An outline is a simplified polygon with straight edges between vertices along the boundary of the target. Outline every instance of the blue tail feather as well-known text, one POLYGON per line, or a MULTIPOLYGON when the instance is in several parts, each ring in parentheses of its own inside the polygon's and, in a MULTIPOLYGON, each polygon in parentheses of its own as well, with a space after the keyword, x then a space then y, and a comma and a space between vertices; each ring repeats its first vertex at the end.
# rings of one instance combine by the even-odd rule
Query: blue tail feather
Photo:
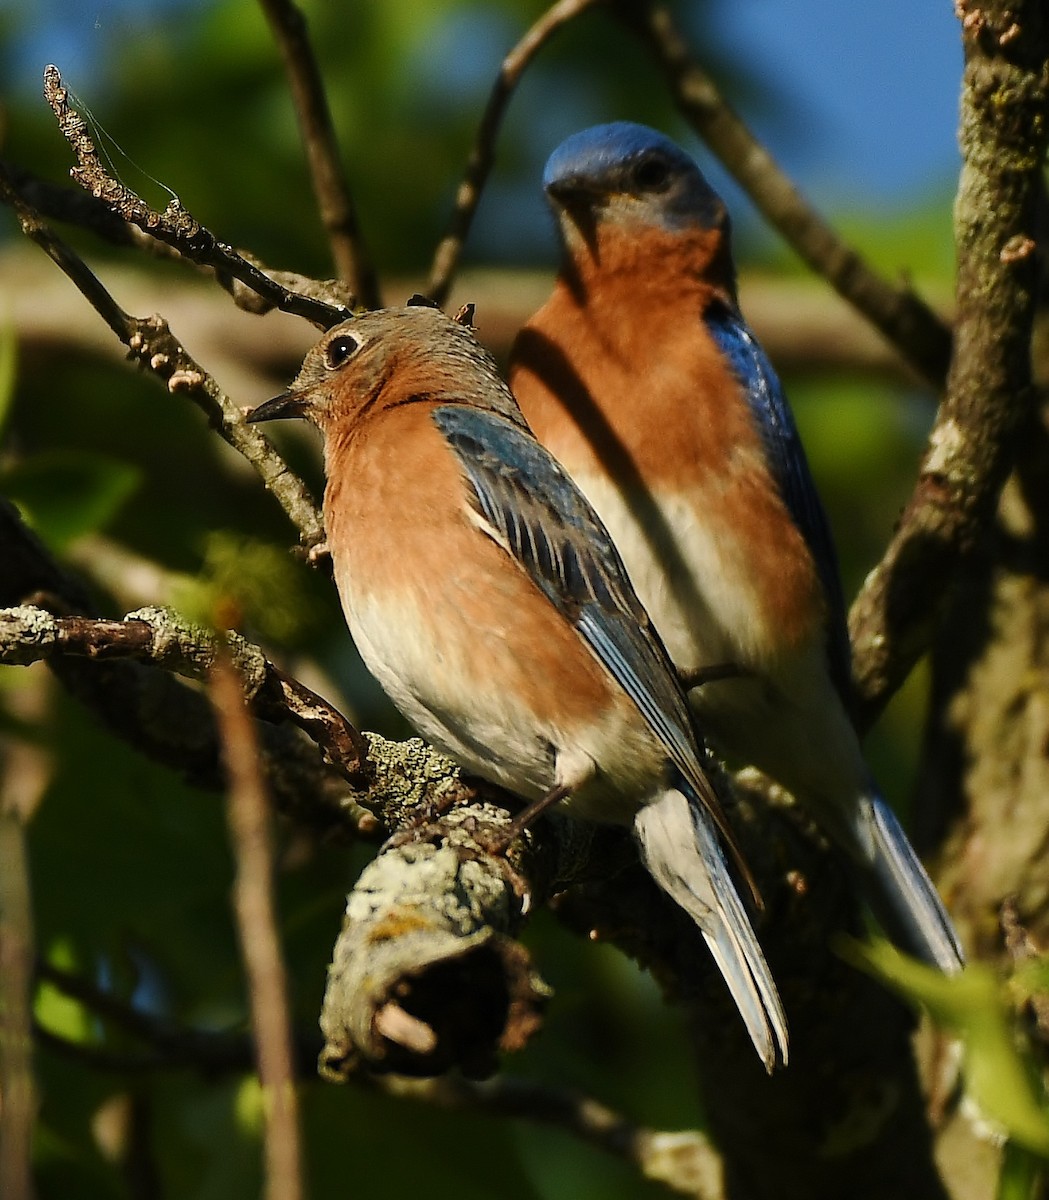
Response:
POLYGON ((863 841, 871 846, 872 858, 864 870, 864 891, 877 919, 898 948, 948 973, 956 972, 964 966, 965 959, 956 931, 937 891, 917 856, 892 809, 880 794, 872 792, 863 806, 864 818, 863 841))

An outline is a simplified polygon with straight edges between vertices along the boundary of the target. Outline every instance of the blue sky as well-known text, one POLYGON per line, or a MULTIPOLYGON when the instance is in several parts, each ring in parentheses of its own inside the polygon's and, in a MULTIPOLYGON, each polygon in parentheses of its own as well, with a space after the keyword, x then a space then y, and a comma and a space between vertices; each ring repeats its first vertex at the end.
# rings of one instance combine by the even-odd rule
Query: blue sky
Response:
POLYGON ((807 190, 826 188, 850 202, 866 199, 881 203, 914 199, 931 189, 952 187, 959 167, 956 134, 962 58, 958 24, 948 0, 730 0, 714 7, 712 37, 785 100, 786 116, 759 110, 745 115, 792 173, 806 180, 807 190))
MULTIPOLYGON (((703 7, 704 30, 692 30, 697 46, 703 37, 736 60, 745 64, 773 102, 746 109, 744 114, 791 172, 803 180, 807 191, 822 191, 847 203, 903 204, 935 189, 949 187, 958 169, 955 135, 961 56, 957 25, 949 0, 727 0, 703 7)), ((57 60, 80 89, 105 89, 92 70, 112 39, 125 42, 127 31, 169 18, 173 10, 208 0, 31 0, 27 13, 23 0, 0 0, 0 10, 18 11, 24 33, 7 87, 37 91, 43 62, 57 60)))

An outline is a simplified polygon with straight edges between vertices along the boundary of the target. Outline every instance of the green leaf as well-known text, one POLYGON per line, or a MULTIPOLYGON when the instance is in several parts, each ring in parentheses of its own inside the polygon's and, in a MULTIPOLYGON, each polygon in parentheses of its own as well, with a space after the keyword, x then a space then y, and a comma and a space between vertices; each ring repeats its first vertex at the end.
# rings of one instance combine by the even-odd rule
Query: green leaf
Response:
POLYGON ((1045 1157, 1049 1157, 1049 1115, 1033 1074, 1020 1054, 1000 982, 991 969, 975 963, 958 974, 949 976, 898 953, 888 942, 878 940, 869 944, 849 943, 845 950, 846 957, 884 982, 913 1004, 925 1007, 937 1023, 955 1032, 964 1047, 963 1070, 969 1092, 987 1118, 1003 1127, 1013 1141, 1045 1157))
POLYGON ((24 512, 29 522, 51 548, 60 552, 77 538, 105 527, 138 486, 141 475, 137 468, 96 453, 71 450, 53 450, 32 456, 0 472, 0 491, 15 501, 24 512))

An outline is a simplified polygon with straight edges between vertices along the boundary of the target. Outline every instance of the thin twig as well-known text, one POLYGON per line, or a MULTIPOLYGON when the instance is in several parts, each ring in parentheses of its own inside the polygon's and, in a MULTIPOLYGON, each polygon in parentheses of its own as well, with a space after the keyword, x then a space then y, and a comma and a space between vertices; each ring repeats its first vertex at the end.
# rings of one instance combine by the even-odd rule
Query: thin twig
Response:
POLYGON ((528 31, 504 59, 487 103, 445 233, 437 247, 426 295, 437 304, 444 305, 487 178, 494 162, 496 139, 506 107, 525 69, 554 33, 570 21, 605 0, 558 0, 528 31))
MULTIPOLYGON (((58 967, 44 959, 36 963, 37 978, 82 1004, 97 1018, 149 1048, 149 1052, 116 1050, 105 1044, 72 1042, 39 1025, 34 1028, 34 1036, 44 1044, 52 1046, 68 1057, 76 1057, 97 1070, 128 1072, 182 1068, 193 1069, 210 1076, 222 1073, 252 1071, 255 1065, 252 1039, 246 1034, 230 1031, 201 1030, 173 1023, 152 1012, 138 1008, 84 976, 58 967)), ((312 1078, 321 1042, 316 1030, 299 1031, 296 1037, 296 1069, 300 1078, 312 1078)))
MULTIPOLYGON (((0 159, 0 174, 27 206, 40 216, 78 226, 114 245, 134 247, 156 259, 170 259, 193 265, 200 274, 216 280, 241 310, 259 315, 278 307, 275 301, 282 294, 271 292, 266 297, 224 270, 202 262, 193 262, 176 248, 131 223, 100 199, 77 188, 59 186, 38 177, 19 165, 0 159)), ((344 284, 336 280, 319 280, 294 272, 268 267, 256 256, 242 250, 239 255, 286 292, 344 309, 351 308, 355 301, 344 284)))
POLYGON ((219 655, 211 671, 210 692, 218 721, 229 782, 228 817, 236 866, 233 891, 236 920, 246 970, 259 1077, 265 1100, 265 1196, 270 1200, 300 1200, 304 1191, 287 981, 278 932, 274 898, 274 854, 269 801, 259 765, 259 752, 253 725, 244 702, 239 675, 228 655, 219 655))
POLYGON ((382 306, 376 273, 361 232, 355 208, 340 161, 330 110, 319 70, 308 36, 305 15, 291 0, 259 0, 273 32, 290 84, 294 107, 305 147, 313 186, 323 223, 328 236, 337 273, 352 289, 359 304, 370 309, 382 306))
POLYGON ((177 197, 172 199, 163 213, 153 210, 130 189, 108 174, 87 131, 85 121, 72 106, 57 67, 50 65, 44 71, 44 96, 56 116, 60 129, 78 161, 69 174, 77 183, 125 220, 157 239, 173 247, 192 262, 210 267, 240 281, 276 308, 302 317, 323 330, 352 316, 352 312, 342 306, 290 291, 277 283, 250 261, 219 241, 183 207, 177 197))
POLYGON ((649 0, 611 0, 612 11, 648 44, 669 85, 679 109, 760 210, 797 253, 884 334, 914 368, 938 392, 943 386, 950 354, 951 333, 941 320, 909 287, 894 287, 881 278, 854 249, 846 245, 808 202, 724 98, 712 78, 701 69, 675 23, 667 5, 649 0))
POLYGON ((414 1080, 395 1076, 378 1080, 379 1087, 393 1095, 449 1109, 521 1119, 559 1129, 635 1167, 643 1177, 666 1186, 669 1191, 698 1200, 720 1200, 724 1196, 720 1155, 699 1131, 660 1132, 641 1126, 595 1099, 574 1091, 504 1075, 480 1083, 453 1076, 430 1080, 414 1080))
POLYGON ((51 776, 47 754, 38 747, 6 739, 0 747, 0 859, 0 1194, 7 1200, 32 1200, 34 1193, 32 1174, 32 1149, 37 1104, 32 1057, 31 1020, 31 991, 34 935, 31 904, 26 826, 51 776))
POLYGON ((1047 142, 1049 23, 1042 0, 989 0, 971 14, 960 5, 966 58, 961 123, 963 166, 955 208, 955 233, 958 263, 955 348, 947 388, 913 492, 888 549, 868 579, 850 614, 862 723, 871 722, 929 644, 952 581, 990 523, 1002 485, 1013 462, 1015 433, 1033 401, 1030 352, 1037 291, 1038 206, 1047 142))
POLYGON ((15 210, 23 231, 61 268, 129 350, 132 357, 160 378, 171 392, 184 394, 203 410, 214 428, 253 465, 298 529, 303 543, 309 549, 320 545, 325 541, 321 513, 300 479, 290 469, 263 434, 243 420, 243 412, 181 345, 162 317, 135 318, 123 311, 100 281, 77 254, 55 234, 23 200, 0 171, 0 196, 15 210))

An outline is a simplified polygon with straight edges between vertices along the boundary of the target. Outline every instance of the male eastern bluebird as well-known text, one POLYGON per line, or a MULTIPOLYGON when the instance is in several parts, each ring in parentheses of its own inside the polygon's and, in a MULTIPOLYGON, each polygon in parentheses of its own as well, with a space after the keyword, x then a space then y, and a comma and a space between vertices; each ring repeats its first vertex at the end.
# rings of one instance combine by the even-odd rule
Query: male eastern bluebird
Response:
POLYGON ((779 996, 726 864, 719 839, 732 843, 731 833, 703 766, 703 752, 684 692, 598 517, 567 475, 531 435, 496 367, 469 330, 429 306, 375 311, 331 329, 309 354, 289 391, 253 410, 249 421, 304 415, 323 431, 327 481, 323 509, 335 576, 347 622, 366 665, 419 733, 456 759, 466 771, 537 803, 557 799, 562 811, 591 820, 631 824, 652 876, 698 923, 767 1069, 787 1059, 786 1023, 779 996))
POLYGON ((564 256, 552 295, 519 334, 511 359, 510 385, 534 433, 571 475, 609 529, 637 591, 679 671, 705 734, 729 758, 759 767, 806 803, 858 870, 860 885, 886 932, 904 949, 949 972, 963 965, 962 950, 940 898, 864 763, 849 715, 850 653, 843 597, 830 533, 781 384, 738 309, 727 211, 692 159, 664 135, 641 125, 621 122, 586 129, 563 142, 548 160, 543 182, 558 223, 564 256))

